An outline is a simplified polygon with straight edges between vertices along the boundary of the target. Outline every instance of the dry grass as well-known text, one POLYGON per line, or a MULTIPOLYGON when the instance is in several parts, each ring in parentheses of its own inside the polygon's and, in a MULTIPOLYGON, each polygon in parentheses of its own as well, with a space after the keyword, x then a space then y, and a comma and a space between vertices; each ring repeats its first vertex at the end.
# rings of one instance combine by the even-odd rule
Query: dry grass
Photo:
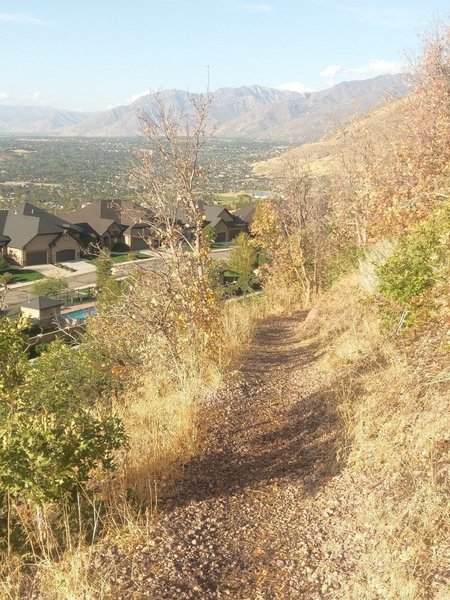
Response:
POLYGON ((446 333, 439 320, 423 325, 421 330, 401 335, 383 332, 373 295, 374 285, 368 285, 370 267, 366 264, 357 272, 340 281, 320 302, 309 317, 309 324, 326 349, 322 366, 336 377, 334 388, 346 434, 346 447, 342 449, 347 457, 347 467, 355 484, 357 511, 356 529, 365 532, 366 548, 345 593, 348 600, 415 600, 430 598, 446 599, 450 592, 446 578, 450 553, 449 540, 449 488, 448 469, 449 449, 450 381, 445 337, 446 333))
MULTIPOLYGON (((129 436, 129 447, 120 474, 120 482, 115 478, 112 487, 113 493, 109 493, 110 501, 132 494, 133 500, 139 504, 149 507, 152 512, 156 509, 159 495, 170 493, 171 483, 177 480, 185 464, 200 450, 207 422, 207 400, 218 388, 227 369, 235 363, 245 350, 257 320, 266 314, 267 304, 264 296, 253 296, 252 298, 226 303, 223 314, 223 331, 221 352, 218 363, 203 359, 200 363, 193 348, 191 357, 186 357, 181 379, 174 379, 165 371, 151 372, 143 375, 118 410, 129 436)), ((120 511, 125 512, 123 506, 120 511)))
MULTIPOLYGON (((200 450, 208 420, 207 399, 220 385, 224 373, 235 364, 246 348, 257 320, 280 308, 268 305, 265 295, 257 295, 226 303, 223 314, 223 344, 218 364, 205 359, 200 362, 194 348, 190 357, 185 357, 181 378, 162 370, 150 370, 129 381, 129 391, 118 403, 117 411, 122 418, 129 437, 129 445, 117 473, 105 481, 97 483, 98 491, 106 502, 97 525, 103 543, 135 544, 136 540, 150 539, 152 534, 152 520, 158 509, 158 501, 171 493, 171 485, 182 473, 183 465, 200 450)), ((22 560, 5 555, 0 573, 0 598, 11 600, 31 596, 33 589, 38 589, 39 597, 48 600, 90 600, 108 598, 108 585, 104 575, 99 578, 92 560, 92 551, 95 546, 85 542, 89 538, 80 523, 80 534, 66 540, 67 551, 58 556, 53 551, 56 544, 48 537, 40 543, 35 555, 30 557, 31 571, 27 573, 22 560)), ((50 518, 45 516, 40 520, 51 536, 50 518)), ((30 518, 27 527, 32 538, 36 529, 36 523, 30 518)))

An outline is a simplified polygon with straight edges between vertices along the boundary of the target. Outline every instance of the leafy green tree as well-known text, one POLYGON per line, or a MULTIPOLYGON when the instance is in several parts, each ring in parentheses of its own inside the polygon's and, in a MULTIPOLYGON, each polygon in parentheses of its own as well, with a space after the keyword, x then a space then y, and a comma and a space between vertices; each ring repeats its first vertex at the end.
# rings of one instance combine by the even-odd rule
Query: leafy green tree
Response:
POLYGON ((213 245, 216 239, 216 232, 214 228, 210 223, 203 228, 203 234, 205 243, 210 247, 213 245))
POLYGON ((31 290, 32 294, 39 296, 57 296, 69 288, 69 283, 67 279, 62 277, 51 277, 51 276, 37 281, 32 285, 31 290))
POLYGON ((1 252, 0 253, 0 271, 5 269, 8 265, 5 255, 1 252))
POLYGON ((234 284, 236 289, 246 293, 252 290, 254 285, 258 281, 255 273, 258 263, 258 255, 254 244, 250 236, 247 233, 243 232, 236 237, 234 247, 232 248, 228 265, 229 270, 237 274, 237 279, 234 284))
POLYGON ((96 280, 97 287, 100 289, 107 283, 112 280, 112 274, 113 262, 109 251, 103 248, 100 252, 96 262, 97 271, 96 280))
POLYGON ((22 383, 27 364, 26 350, 27 346, 25 331, 29 325, 28 319, 24 318, 17 319, 0 318, 0 354, 1 358, 0 363, 0 419, 2 418, 3 412, 7 406, 8 391, 22 383))

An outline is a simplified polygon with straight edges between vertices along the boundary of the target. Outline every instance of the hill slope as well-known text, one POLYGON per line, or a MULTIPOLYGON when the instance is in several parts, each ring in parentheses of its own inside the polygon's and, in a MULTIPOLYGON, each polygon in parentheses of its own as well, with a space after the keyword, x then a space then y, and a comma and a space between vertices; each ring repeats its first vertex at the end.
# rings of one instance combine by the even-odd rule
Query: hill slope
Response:
POLYGON ((91 114, 81 112, 60 110, 49 107, 23 106, 18 106, 0 105, 0 133, 52 133, 63 129, 67 127, 76 126, 84 120, 88 118, 91 114))
POLYGON ((375 132, 379 136, 385 136, 390 137, 394 128, 398 133, 405 124, 404 107, 404 99, 397 99, 384 105, 353 121, 343 128, 338 127, 318 141, 304 144, 290 149, 278 156, 271 159, 253 164, 255 174, 268 177, 276 177, 281 174, 286 164, 294 162, 301 167, 306 168, 314 175, 319 176, 331 174, 342 153, 346 138, 350 137, 356 141, 362 139, 365 131, 375 132))

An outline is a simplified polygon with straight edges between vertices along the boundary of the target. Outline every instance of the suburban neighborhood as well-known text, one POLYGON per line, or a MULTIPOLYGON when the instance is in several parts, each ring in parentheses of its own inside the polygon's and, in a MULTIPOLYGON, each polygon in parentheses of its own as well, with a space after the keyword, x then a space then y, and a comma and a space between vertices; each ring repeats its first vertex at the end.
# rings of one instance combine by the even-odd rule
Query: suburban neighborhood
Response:
MULTIPOLYGON (((152 251, 160 246, 156 232, 158 227, 151 209, 129 201, 111 200, 100 200, 75 211, 62 214, 54 214, 28 202, 0 211, 0 253, 4 258, 0 268, 0 274, 15 278, 3 281, 3 314, 22 314, 28 317, 29 321, 43 330, 54 328, 56 323, 66 326, 83 323, 95 305, 96 265, 95 256, 104 249, 121 262, 114 269, 114 276, 118 278, 125 277, 132 272, 138 261, 141 269, 155 269, 157 259, 152 251), (65 299, 59 297, 36 296, 33 289, 34 276, 37 280, 46 277, 65 278, 68 286, 65 299)), ((254 205, 231 211, 221 205, 203 205, 204 226, 210 230, 215 243, 214 258, 226 258, 228 245, 241 233, 248 231, 254 214, 254 205)), ((189 226, 179 214, 177 220, 182 235, 189 241, 191 233, 189 226)))
MULTIPOLYGON (((56 215, 28 203, 12 207, 7 210, 0 210, 0 251, 6 255, 12 265, 24 267, 65 262, 79 259, 94 249, 105 249, 117 252, 143 250, 158 246, 159 242, 154 233, 155 222, 151 210, 130 202, 111 200, 101 200, 71 213, 56 215)), ((252 207, 242 213, 243 209, 233 213, 222 206, 204 205, 205 225, 213 228, 215 241, 220 244, 230 242, 241 232, 247 231, 253 214, 252 207)))

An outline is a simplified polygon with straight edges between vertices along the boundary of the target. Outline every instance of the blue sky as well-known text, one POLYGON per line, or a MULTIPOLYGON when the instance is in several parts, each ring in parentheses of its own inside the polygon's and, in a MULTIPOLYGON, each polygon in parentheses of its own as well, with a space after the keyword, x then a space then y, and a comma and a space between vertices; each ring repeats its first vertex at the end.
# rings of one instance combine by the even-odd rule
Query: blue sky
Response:
POLYGON ((173 88, 205 91, 209 64, 210 89, 254 84, 301 90, 319 90, 344 80, 365 78, 388 72, 397 72, 405 62, 405 52, 413 53, 419 45, 419 37, 436 17, 448 18, 450 12, 448 0, 264 0, 260 1, 216 0, 0 0, 0 103, 48 105, 79 110, 99 110, 129 102, 147 90, 173 88))

